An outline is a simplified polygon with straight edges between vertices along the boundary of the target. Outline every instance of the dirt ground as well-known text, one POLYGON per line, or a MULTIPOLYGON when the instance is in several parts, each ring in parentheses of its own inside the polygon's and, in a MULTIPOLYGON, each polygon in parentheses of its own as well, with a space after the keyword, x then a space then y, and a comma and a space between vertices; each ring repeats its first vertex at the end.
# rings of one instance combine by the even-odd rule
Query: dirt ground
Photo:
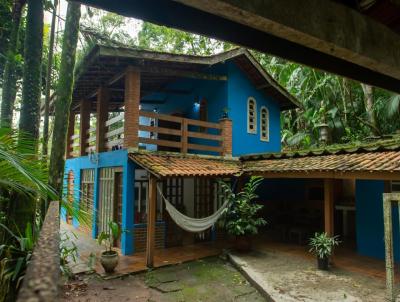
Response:
POLYGON ((261 285, 275 301, 290 302, 300 301, 307 302, 333 301, 338 302, 376 302, 385 301, 385 280, 380 278, 373 277, 334 268, 327 272, 316 269, 316 261, 282 253, 278 253, 273 251, 264 251, 262 252, 254 252, 244 255, 237 254, 232 256, 235 262, 261 285))
POLYGON ((128 276, 121 278, 108 280, 104 280, 94 274, 90 275, 81 275, 78 280, 68 282, 62 285, 62 292, 60 301, 84 302, 91 301, 116 301, 120 302, 127 301, 147 301, 151 302, 166 301, 207 301, 211 302, 234 301, 266 301, 244 278, 238 271, 227 262, 219 258, 209 258, 207 259, 157 269, 146 273, 128 276))

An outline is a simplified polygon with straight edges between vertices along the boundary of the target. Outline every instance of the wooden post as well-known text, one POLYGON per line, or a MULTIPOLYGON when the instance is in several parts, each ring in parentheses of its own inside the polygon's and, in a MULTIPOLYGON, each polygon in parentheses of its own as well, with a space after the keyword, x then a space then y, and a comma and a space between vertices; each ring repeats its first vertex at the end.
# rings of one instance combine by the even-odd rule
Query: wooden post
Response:
POLYGON ((392 194, 387 194, 383 193, 383 207, 384 229, 385 253, 386 277, 386 297, 388 301, 395 301, 394 278, 394 257, 393 252, 392 219, 392 204, 390 196, 392 194))
POLYGON ((324 219, 325 231, 328 235, 329 236, 333 236, 334 234, 334 180, 332 179, 325 179, 324 182, 324 219))
POLYGON ((220 119, 221 130, 222 142, 221 141, 223 151, 221 155, 227 157, 233 156, 232 155, 232 120, 231 120, 227 118, 222 118, 224 119, 220 119))
POLYGON ((87 132, 90 127, 90 113, 91 105, 89 100, 81 100, 80 103, 80 156, 84 156, 87 154, 86 149, 88 145, 87 142, 88 135, 87 132))
POLYGON ((75 121, 75 114, 74 112, 70 112, 68 126, 67 133, 66 152, 66 158, 69 158, 74 157, 70 154, 73 152, 72 142, 70 137, 74 135, 75 121))
POLYGON ((97 153, 106 151, 105 140, 105 136, 106 128, 105 124, 108 118, 108 105, 110 96, 108 89, 104 87, 100 87, 97 94, 97 106, 96 110, 97 112, 96 135, 96 149, 97 153))
POLYGON ((186 154, 188 151, 188 122, 186 118, 184 118, 182 119, 181 128, 181 132, 182 130, 181 137, 181 153, 182 153, 186 154))
POLYGON ((125 77, 125 90, 124 101, 125 111, 124 134, 124 148, 130 148, 137 149, 138 147, 139 116, 140 94, 141 82, 140 71, 133 67, 129 66, 126 72, 125 77))
POLYGON ((154 259, 155 239, 156 217, 157 192, 157 179, 151 174, 149 181, 149 195, 148 202, 147 225, 147 234, 146 257, 146 261, 147 267, 152 268, 154 265, 154 259))

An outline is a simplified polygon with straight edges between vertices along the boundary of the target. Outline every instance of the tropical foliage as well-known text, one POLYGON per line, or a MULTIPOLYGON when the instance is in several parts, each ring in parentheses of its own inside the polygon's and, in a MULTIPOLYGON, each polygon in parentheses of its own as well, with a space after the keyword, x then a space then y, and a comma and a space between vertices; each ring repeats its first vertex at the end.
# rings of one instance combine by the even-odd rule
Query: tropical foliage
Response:
POLYGON ((112 252, 114 243, 119 237, 121 233, 121 230, 118 224, 119 223, 117 223, 113 221, 109 221, 107 225, 108 229, 109 230, 103 231, 98 235, 98 239, 97 240, 99 245, 103 245, 106 247, 107 251, 112 252))
POLYGON ((225 227, 228 233, 235 236, 253 235, 258 233, 258 228, 266 224, 265 218, 257 217, 258 212, 264 207, 256 202, 257 197, 256 190, 264 178, 258 177, 251 177, 244 187, 239 193, 235 193, 227 183, 220 181, 219 184, 222 189, 222 193, 225 198, 229 199, 229 205, 225 211, 225 227))

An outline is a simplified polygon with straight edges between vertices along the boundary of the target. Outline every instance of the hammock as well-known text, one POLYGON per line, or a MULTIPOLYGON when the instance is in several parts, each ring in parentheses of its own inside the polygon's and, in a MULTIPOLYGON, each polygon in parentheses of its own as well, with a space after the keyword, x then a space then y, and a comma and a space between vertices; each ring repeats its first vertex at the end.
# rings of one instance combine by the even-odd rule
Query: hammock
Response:
POLYGON ((215 213, 210 216, 203 218, 193 218, 186 216, 181 213, 167 200, 163 194, 158 184, 157 186, 158 192, 164 201, 166 206, 166 209, 175 223, 183 229, 189 232, 198 233, 202 232, 213 226, 222 215, 224 210, 228 206, 229 200, 228 198, 224 203, 215 213))

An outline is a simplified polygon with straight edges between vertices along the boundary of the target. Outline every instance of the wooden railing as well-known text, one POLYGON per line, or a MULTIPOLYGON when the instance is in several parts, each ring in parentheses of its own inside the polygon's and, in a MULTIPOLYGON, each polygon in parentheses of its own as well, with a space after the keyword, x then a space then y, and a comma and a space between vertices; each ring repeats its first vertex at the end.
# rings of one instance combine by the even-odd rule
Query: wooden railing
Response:
MULTIPOLYGON (((231 153, 231 123, 227 129, 225 122, 216 123, 203 121, 145 111, 139 111, 139 122, 136 140, 140 148, 140 144, 157 146, 157 150, 171 151, 185 153, 193 153, 202 152, 221 155, 228 155, 231 153), (230 131, 228 134, 224 133, 230 126, 230 131), (226 140, 230 140, 228 144, 226 140)), ((104 141, 104 148, 100 149, 109 151, 121 149, 124 144, 125 118, 123 112, 105 122, 103 129, 104 141)), ((69 142, 67 154, 71 157, 84 155, 97 150, 99 142, 97 142, 97 127, 92 127, 87 130, 84 137, 80 139, 80 135, 73 135, 69 138, 69 142), (79 145, 81 141, 85 142, 83 147, 79 145)))
POLYGON ((95 150, 96 148, 96 127, 92 127, 88 129, 86 133, 86 138, 87 136, 86 143, 85 152, 88 153, 92 150, 95 150))
POLYGON ((106 127, 105 139, 105 143, 106 149, 110 151, 111 150, 119 149, 121 148, 123 144, 124 132, 124 113, 122 113, 106 121, 105 125, 106 127))
POLYGON ((78 134, 74 134, 68 139, 70 139, 69 144, 70 142, 70 156, 72 157, 79 156, 80 152, 80 144, 79 139, 80 141, 80 135, 78 134))
POLYGON ((143 131, 148 133, 152 133, 151 137, 138 137, 139 143, 147 144, 170 148, 177 149, 182 153, 187 153, 190 151, 203 151, 217 153, 222 153, 223 149, 221 145, 223 138, 220 133, 221 129, 221 125, 217 123, 208 122, 167 115, 144 111, 140 111, 140 117, 145 117, 154 120, 154 126, 139 124, 139 131, 143 131), (159 126, 163 124, 171 123, 171 127, 167 126, 159 126), (160 138, 164 136, 169 137, 165 139, 160 138), (199 142, 203 139, 203 143, 199 142), (209 132, 215 132, 215 134, 209 132))

